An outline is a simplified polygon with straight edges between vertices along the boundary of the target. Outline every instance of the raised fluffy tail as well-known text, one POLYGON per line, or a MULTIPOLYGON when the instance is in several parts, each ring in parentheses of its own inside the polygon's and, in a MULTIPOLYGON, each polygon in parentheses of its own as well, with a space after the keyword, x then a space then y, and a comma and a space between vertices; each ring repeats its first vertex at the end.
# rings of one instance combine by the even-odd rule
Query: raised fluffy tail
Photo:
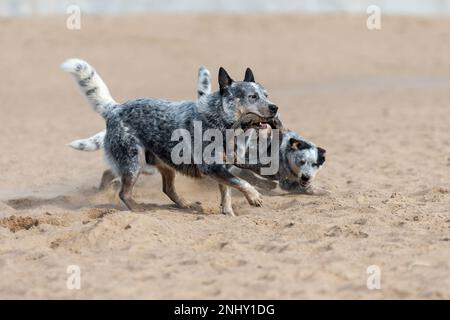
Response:
POLYGON ((203 66, 202 65, 199 69, 198 73, 197 88, 198 99, 199 99, 203 96, 209 94, 211 91, 211 78, 209 70, 207 69, 203 66))
POLYGON ((84 93, 88 101, 96 112, 105 117, 109 110, 113 108, 117 104, 111 96, 109 91, 106 85, 96 71, 87 62, 80 59, 68 59, 60 66, 63 70, 72 74, 77 81, 80 88, 84 93))
POLYGON ((82 151, 95 151, 100 149, 103 148, 104 144, 104 140, 106 133, 106 129, 88 138, 76 140, 68 144, 68 146, 72 147, 74 149, 82 151))

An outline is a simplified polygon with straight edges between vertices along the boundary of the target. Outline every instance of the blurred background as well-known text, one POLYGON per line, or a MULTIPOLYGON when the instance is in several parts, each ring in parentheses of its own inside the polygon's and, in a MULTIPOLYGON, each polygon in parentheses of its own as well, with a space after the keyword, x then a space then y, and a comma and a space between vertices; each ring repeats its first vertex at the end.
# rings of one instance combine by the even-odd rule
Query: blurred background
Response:
POLYGON ((134 0, 130 1, 120 0, 0 0, 0 15, 7 16, 42 14, 52 14, 64 12, 68 5, 78 5, 83 8, 85 13, 96 14, 116 14, 159 11, 160 12, 213 12, 217 11, 224 12, 291 12, 295 11, 312 13, 337 12, 365 13, 367 6, 376 5, 382 7, 384 13, 397 14, 415 14, 419 15, 430 14, 450 14, 450 0, 321 0, 212 0, 134 0))
POLYGON ((0 268, 5 276, 0 278, 0 297, 49 298, 253 298, 450 298, 448 230, 450 223, 450 1, 440 0, 271 0, 120 0, 0 0, 0 219, 15 216, 37 218, 40 226, 14 233, 0 226, 0 268), (134 191, 137 201, 152 204, 155 209, 140 215, 123 211, 113 188, 104 193, 96 192, 102 171, 107 167, 102 152, 80 152, 65 146, 72 140, 88 137, 105 128, 105 120, 93 112, 69 75, 60 70, 60 63, 71 57, 84 58, 96 68, 117 102, 144 97, 156 97, 171 100, 195 100, 198 66, 203 65, 210 69, 216 91, 218 68, 223 65, 234 79, 243 79, 245 68, 252 67, 256 80, 267 88, 271 101, 277 104, 284 125, 327 150, 327 161, 315 181, 317 187, 329 191, 329 197, 278 194, 264 197, 264 208, 251 208, 240 195, 233 196, 236 220, 218 214, 219 195, 217 185, 177 176, 177 190, 190 202, 198 201, 213 214, 200 218, 173 208, 161 189, 160 175, 141 177, 134 191), (69 291, 65 286, 66 266, 75 263, 83 267, 83 290, 69 291), (366 289, 366 268, 373 263, 382 267, 383 290, 366 289), (379 28, 369 28, 371 4, 380 7, 379 28), (78 25, 74 21, 77 5, 81 14, 78 25))

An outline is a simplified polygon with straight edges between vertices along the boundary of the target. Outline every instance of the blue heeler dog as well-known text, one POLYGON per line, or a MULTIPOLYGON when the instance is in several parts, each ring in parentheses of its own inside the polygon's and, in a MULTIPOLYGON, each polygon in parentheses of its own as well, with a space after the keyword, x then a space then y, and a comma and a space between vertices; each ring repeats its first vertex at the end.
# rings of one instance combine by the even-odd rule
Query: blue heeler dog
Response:
POLYGON ((203 132, 209 128, 218 129, 224 134, 226 130, 232 128, 243 119, 250 122, 245 125, 258 127, 273 120, 279 108, 267 99, 267 93, 261 85, 255 82, 252 71, 247 69, 245 81, 234 81, 223 68, 220 68, 218 77, 220 90, 210 94, 195 102, 184 101, 180 102, 173 102, 157 99, 136 99, 118 105, 112 98, 108 89, 94 69, 85 61, 77 59, 69 59, 61 66, 64 70, 73 74, 94 110, 105 118, 107 127, 104 143, 106 157, 114 172, 120 177, 121 183, 119 197, 131 211, 141 211, 145 209, 132 199, 132 190, 141 171, 142 164, 146 161, 154 163, 162 176, 164 193, 182 209, 189 206, 176 192, 174 182, 176 171, 195 178, 209 176, 218 182, 222 198, 222 213, 233 214, 231 204, 225 200, 231 197, 229 187, 235 188, 243 193, 250 205, 262 206, 262 197, 257 190, 246 181, 235 176, 227 168, 225 164, 189 163, 176 164, 172 162, 171 152, 178 142, 170 139, 173 131, 177 129, 186 129, 194 136, 194 121, 201 122, 203 132))
MULTIPOLYGON (((317 194, 324 194, 324 192, 313 188, 312 183, 317 173, 324 163, 325 159, 326 150, 305 139, 293 131, 283 127, 278 115, 276 115, 272 121, 267 124, 265 128, 258 128, 260 138, 266 136, 269 141, 267 144, 268 153, 270 153, 271 147, 270 125, 273 124, 280 130, 279 141, 279 170, 274 174, 261 176, 260 173, 263 166, 261 163, 253 164, 237 164, 231 168, 231 172, 253 184, 267 190, 275 188, 277 182, 281 189, 292 193, 317 194), (260 135, 261 131, 266 131, 266 135, 260 135)), ((197 92, 199 98, 210 93, 211 89, 211 78, 208 70, 203 67, 199 68, 199 75, 197 92)))
MULTIPOLYGON (((232 173, 246 180, 252 184, 265 190, 272 190, 278 185, 284 190, 293 193, 316 195, 324 194, 323 190, 318 190, 313 187, 312 183, 316 174, 325 162, 325 150, 319 147, 299 135, 295 132, 284 128, 277 115, 273 120, 278 122, 276 126, 280 129, 281 134, 279 144, 279 170, 277 174, 261 176, 260 174, 261 164, 247 165, 241 165, 237 164, 230 169, 232 173)), ((82 151, 94 151, 103 148, 106 129, 88 138, 76 140, 69 144, 72 148, 82 151)), ((211 79, 210 72, 203 66, 199 68, 197 83, 197 93, 198 99, 211 93, 211 79)), ((101 180, 100 189, 107 187, 115 177, 114 173, 109 169, 104 172, 101 180)), ((153 174, 154 170, 151 162, 144 168, 142 173, 153 174)), ((266 136, 270 139, 271 126, 264 129, 258 129, 258 131, 266 131, 266 136)), ((270 150, 270 141, 268 144, 268 150, 270 150)))

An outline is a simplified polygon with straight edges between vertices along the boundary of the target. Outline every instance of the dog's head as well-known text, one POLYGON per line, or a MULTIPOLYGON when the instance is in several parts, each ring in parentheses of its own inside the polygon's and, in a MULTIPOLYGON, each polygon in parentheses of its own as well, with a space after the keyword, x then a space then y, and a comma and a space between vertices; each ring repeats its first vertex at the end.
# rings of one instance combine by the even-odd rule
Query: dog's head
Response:
POLYGON ((243 81, 234 81, 223 68, 220 68, 218 77, 223 109, 233 121, 236 127, 240 127, 244 129, 253 128, 260 129, 272 124, 273 120, 277 113, 278 107, 268 99, 268 95, 263 86, 255 81, 253 73, 251 69, 247 68, 243 81))
POLYGON ((283 174, 287 176, 280 177, 280 186, 282 189, 289 190, 300 187, 304 189, 308 188, 311 184, 317 173, 325 162, 325 158, 326 150, 320 147, 315 146, 312 142, 307 141, 293 132, 289 132, 283 139, 280 150, 283 154, 281 158, 282 166, 284 167, 283 174))

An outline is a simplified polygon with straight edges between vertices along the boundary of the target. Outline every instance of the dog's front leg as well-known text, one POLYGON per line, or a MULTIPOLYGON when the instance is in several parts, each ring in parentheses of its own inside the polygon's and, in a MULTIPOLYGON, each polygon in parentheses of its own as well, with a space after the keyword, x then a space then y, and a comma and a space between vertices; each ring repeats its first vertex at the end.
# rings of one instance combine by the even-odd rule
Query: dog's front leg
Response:
POLYGON ((204 173, 214 179, 220 184, 230 187, 236 188, 243 193, 250 205, 260 207, 258 206, 262 206, 263 200, 261 194, 251 185, 246 181, 233 175, 224 165, 210 165, 203 169, 204 173))
POLYGON ((250 170, 233 167, 231 170, 232 173, 247 181, 248 182, 257 187, 265 190, 268 191, 275 189, 278 185, 277 182, 267 179, 258 176, 250 170))
POLYGON ((232 206, 231 199, 231 191, 230 187, 227 186, 219 183, 219 187, 221 194, 221 210, 223 214, 228 215, 235 216, 232 206))

